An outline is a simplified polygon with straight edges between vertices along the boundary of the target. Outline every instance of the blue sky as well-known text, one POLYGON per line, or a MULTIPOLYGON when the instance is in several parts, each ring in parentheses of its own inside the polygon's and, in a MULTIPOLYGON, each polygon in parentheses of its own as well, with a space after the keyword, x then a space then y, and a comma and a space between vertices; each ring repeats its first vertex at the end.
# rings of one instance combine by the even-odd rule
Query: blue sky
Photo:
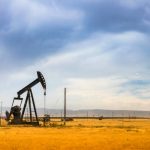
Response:
MULTIPOLYGON (((1 82, 0 89, 1 93, 0 98, 3 102, 5 106, 10 106, 13 98, 17 91, 36 78, 36 71, 39 70, 44 74, 47 82, 47 98, 46 102, 48 108, 63 108, 63 88, 66 87, 68 92, 68 107, 71 109, 92 109, 96 108, 105 109, 120 109, 149 110, 150 106, 150 63, 149 59, 150 55, 150 2, 146 0, 76 0, 24 0, 0 0, 0 65, 0 75, 1 82)), ((36 101, 38 107, 43 106, 43 94, 39 85, 33 89, 35 93, 36 101)))

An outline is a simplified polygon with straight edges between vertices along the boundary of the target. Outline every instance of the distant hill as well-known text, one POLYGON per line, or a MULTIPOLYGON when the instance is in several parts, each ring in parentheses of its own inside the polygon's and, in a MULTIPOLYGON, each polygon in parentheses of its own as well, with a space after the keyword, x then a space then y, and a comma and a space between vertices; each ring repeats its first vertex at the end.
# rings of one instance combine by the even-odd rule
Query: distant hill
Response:
MULTIPOLYGON (((150 111, 145 111, 123 110, 112 110, 96 109, 80 109, 78 110, 67 110, 67 116, 69 117, 73 116, 78 117, 97 117, 101 116, 106 117, 150 117, 150 111)), ((46 111, 45 112, 51 116, 55 117, 59 117, 63 116, 63 110, 61 109, 46 109, 46 111)), ((42 116, 44 113, 44 109, 42 108, 37 108, 37 112, 39 116, 42 116)), ((5 111, 8 110, 9 112, 10 108, 8 107, 3 107, 3 111, 2 115, 5 116, 5 111)), ((24 113, 27 114, 27 112, 24 113)))
MULTIPOLYGON (((108 110, 98 109, 94 109, 88 110, 90 109, 84 110, 80 109, 82 110, 67 110, 67 116, 85 117, 97 117, 101 116, 106 117, 150 117, 150 111, 141 111, 125 110, 108 110)), ((63 115, 63 110, 55 109, 47 109, 47 111, 46 112, 51 115, 56 116, 61 116, 62 113, 63 115)), ((40 110, 39 111, 40 113, 40 110)))

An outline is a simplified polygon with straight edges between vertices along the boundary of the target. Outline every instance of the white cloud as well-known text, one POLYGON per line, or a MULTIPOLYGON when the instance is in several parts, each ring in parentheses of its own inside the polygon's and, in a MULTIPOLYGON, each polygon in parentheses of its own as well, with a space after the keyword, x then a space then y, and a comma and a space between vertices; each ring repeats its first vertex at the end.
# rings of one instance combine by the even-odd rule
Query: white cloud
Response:
MULTIPOLYGON (((147 72, 147 68, 144 63, 137 61, 140 60, 139 53, 142 58, 143 45, 149 45, 148 41, 148 37, 143 34, 135 32, 128 32, 120 34, 107 34, 105 35, 101 33, 92 35, 91 37, 83 41, 71 44, 63 48, 61 53, 48 56, 46 58, 39 60, 34 64, 23 69, 15 73, 10 74, 7 78, 7 84, 0 87, 2 93, 1 95, 7 105, 11 102, 11 97, 16 94, 17 90, 23 87, 31 81, 37 77, 35 71, 40 70, 44 75, 46 79, 47 83, 47 108, 63 108, 63 88, 67 86, 68 92, 68 106, 70 109, 89 108, 122 109, 147 109, 150 105, 150 101, 146 101, 137 97, 138 96, 133 94, 126 91, 119 93, 120 89, 122 89, 122 84, 131 80, 139 79, 143 80, 150 77, 144 72, 147 72), (130 55, 135 56, 136 61, 130 61, 128 57, 130 55), (133 49, 139 46, 139 50, 133 49), (9 95, 5 92, 9 89, 9 95), (59 105, 57 102, 58 98, 60 100, 59 105), (138 63, 135 67, 135 62, 138 63), (142 44, 139 43, 142 41, 142 44), (132 50, 131 52, 128 50, 132 50)), ((36 103, 38 107, 43 106, 43 97, 40 85, 34 88, 35 96, 37 98, 36 103)), ((141 91, 144 95, 145 90, 141 91)))

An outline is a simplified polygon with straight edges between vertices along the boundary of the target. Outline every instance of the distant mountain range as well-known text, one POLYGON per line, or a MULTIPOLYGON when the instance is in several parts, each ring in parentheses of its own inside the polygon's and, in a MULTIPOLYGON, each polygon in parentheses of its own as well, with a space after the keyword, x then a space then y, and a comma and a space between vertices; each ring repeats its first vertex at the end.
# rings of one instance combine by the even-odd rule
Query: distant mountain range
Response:
MULTIPOLYGON (((96 109, 81 109, 79 110, 67 110, 67 116, 70 117, 101 117, 99 116, 108 117, 150 117, 150 111, 145 111, 123 110, 112 110, 96 109)), ((45 113, 48 114, 53 117, 59 117, 63 116, 63 110, 61 109, 47 109, 46 108, 45 113)), ((42 108, 37 108, 37 112, 39 116, 43 116, 44 113, 44 109, 42 108)), ((8 107, 3 107, 2 111, 2 115, 5 116, 5 111, 8 110, 9 112, 10 108, 8 107)), ((26 110, 25 114, 29 113, 26 110)))
MULTIPOLYGON (((69 117, 73 116, 78 117, 101 117, 99 116, 108 117, 150 117, 150 111, 140 111, 124 110, 111 110, 95 109, 90 109, 84 110, 80 109, 82 110, 67 110, 67 116, 69 117)), ((63 115, 63 110, 57 109, 47 109, 47 113, 52 115, 55 116, 59 116, 63 115)), ((39 111, 40 113, 40 110, 39 111)))

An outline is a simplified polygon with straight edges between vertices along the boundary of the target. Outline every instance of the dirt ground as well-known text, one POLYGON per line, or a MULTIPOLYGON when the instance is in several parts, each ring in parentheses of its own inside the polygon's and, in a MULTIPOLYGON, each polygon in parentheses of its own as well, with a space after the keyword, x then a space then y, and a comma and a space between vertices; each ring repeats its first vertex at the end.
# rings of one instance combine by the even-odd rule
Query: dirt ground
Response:
POLYGON ((141 120, 137 119, 133 120, 129 119, 123 120, 124 119, 116 120, 111 119, 97 120, 90 120, 87 119, 83 120, 76 120, 66 123, 66 126, 61 125, 64 123, 55 120, 49 124, 52 126, 42 127, 36 127, 10 126, 0 127, 0 150, 58 150, 150 150, 150 120, 146 119, 141 120))

